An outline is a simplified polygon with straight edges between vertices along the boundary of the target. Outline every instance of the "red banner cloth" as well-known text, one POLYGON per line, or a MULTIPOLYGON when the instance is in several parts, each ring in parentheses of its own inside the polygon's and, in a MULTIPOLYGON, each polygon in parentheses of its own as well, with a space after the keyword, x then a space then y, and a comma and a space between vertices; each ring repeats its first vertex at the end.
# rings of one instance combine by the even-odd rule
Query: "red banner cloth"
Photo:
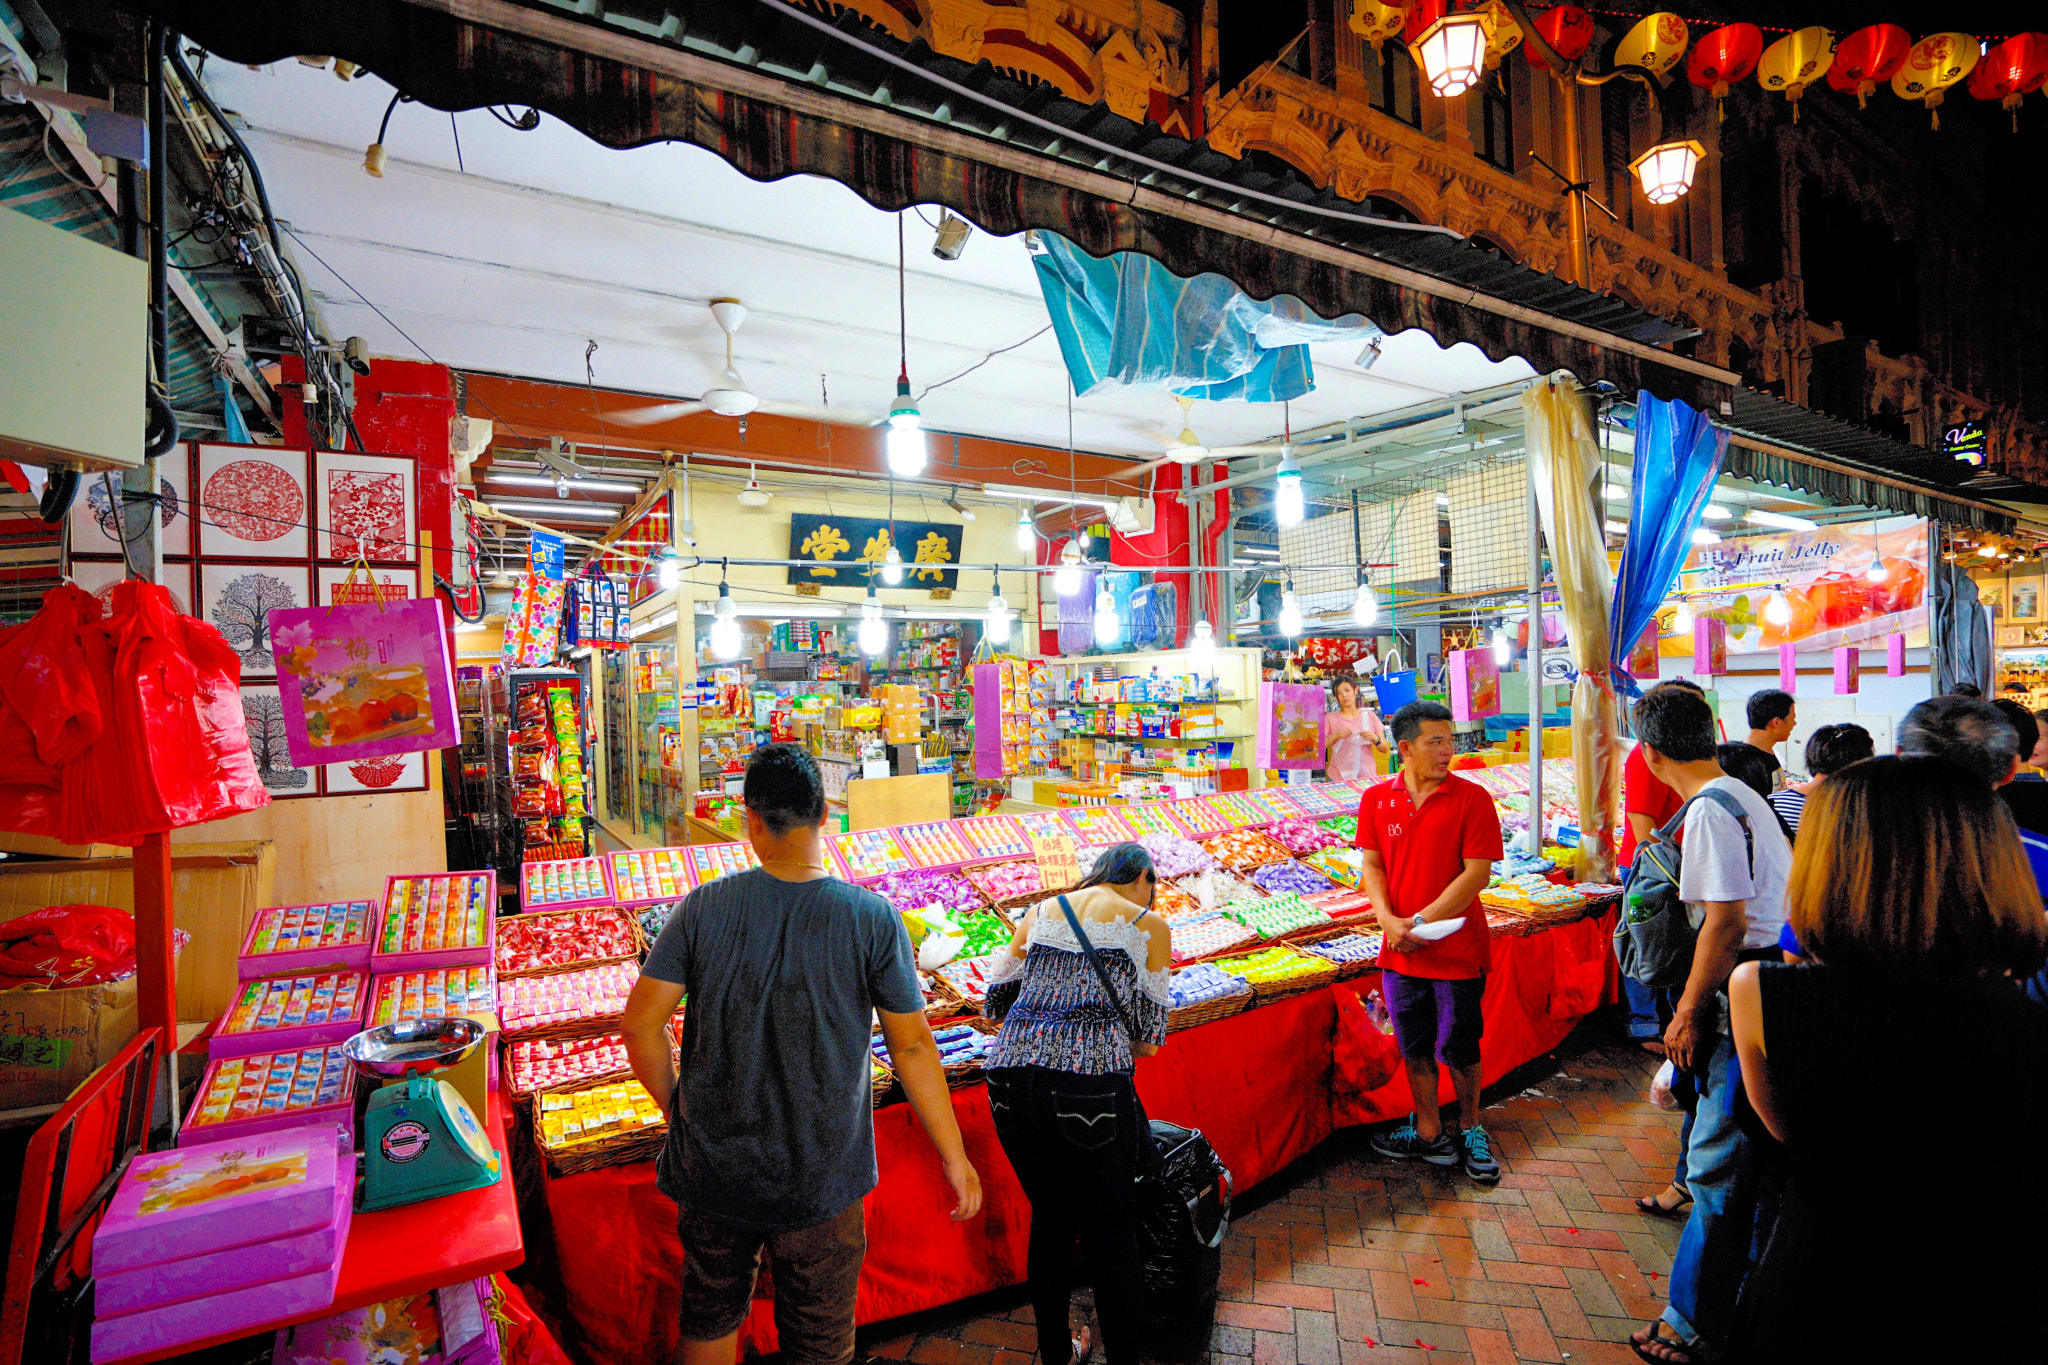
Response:
MULTIPOLYGON (((1136 1083, 1149 1115, 1201 1129, 1228 1165, 1240 1192, 1272 1176, 1341 1126, 1400 1117, 1411 1107, 1402 1075, 1334 1114, 1329 1081, 1338 993, 1371 990, 1378 978, 1368 975, 1173 1035, 1160 1055, 1140 1061, 1136 1083)), ((884 1107, 874 1116, 880 1184, 866 1199, 868 1251, 860 1282, 857 1316, 866 1325, 1023 1282, 1030 1209, 994 1134, 985 1087, 976 1085, 951 1094, 967 1150, 982 1177, 985 1202, 981 1218, 964 1225, 950 1221, 951 1198, 934 1154, 906 1103, 884 1107)), ((662 1365, 675 1359, 681 1248, 674 1205, 656 1190, 651 1161, 547 1180, 547 1200, 567 1302, 566 1345, 583 1362, 662 1365)), ((1609 945, 1611 915, 1496 943, 1484 999, 1486 1083, 1556 1047, 1586 1010, 1618 999, 1619 977, 1609 945)), ((743 1351, 775 1350, 772 1303, 761 1299, 742 1330, 743 1351)))

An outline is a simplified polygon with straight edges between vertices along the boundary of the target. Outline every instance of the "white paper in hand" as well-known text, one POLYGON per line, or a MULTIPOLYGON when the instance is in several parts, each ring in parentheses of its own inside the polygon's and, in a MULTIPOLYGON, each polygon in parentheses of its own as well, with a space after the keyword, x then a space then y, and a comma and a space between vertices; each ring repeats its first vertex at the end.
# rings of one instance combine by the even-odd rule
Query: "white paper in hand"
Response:
POLYGON ((1424 923, 1413 928, 1411 932, 1415 937, 1431 942, 1443 939, 1458 931, 1466 922, 1465 917, 1461 916, 1450 919, 1424 923))

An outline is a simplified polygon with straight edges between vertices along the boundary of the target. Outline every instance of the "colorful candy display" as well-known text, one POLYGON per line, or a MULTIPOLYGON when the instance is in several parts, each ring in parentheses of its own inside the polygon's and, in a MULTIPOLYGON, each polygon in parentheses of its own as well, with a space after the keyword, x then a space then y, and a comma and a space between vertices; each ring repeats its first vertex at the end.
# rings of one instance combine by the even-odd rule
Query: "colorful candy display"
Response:
POLYGON ((970 848, 972 857, 991 858, 1028 855, 1031 851, 1030 841, 1008 816, 988 816, 953 822, 951 826, 970 848))
POLYGON ((1267 834, 1291 853, 1301 855, 1345 842, 1338 833, 1313 820, 1297 817, 1283 820, 1267 828, 1267 834))
POLYGON ((1177 878, 1215 866, 1215 857, 1200 844, 1177 834, 1167 833, 1148 833, 1137 840, 1152 856, 1156 869, 1161 877, 1177 878))
POLYGON ((1568 887, 1559 885, 1536 873, 1526 873, 1498 881, 1481 893, 1479 898, 1484 905, 1514 911, 1561 911, 1584 907, 1586 899, 1568 887))
MULTIPOLYGON (((942 1065, 981 1061, 995 1038, 972 1025, 961 1024, 934 1030, 934 1037, 939 1046, 942 1065)), ((886 1044, 880 1035, 875 1035, 871 1043, 871 1051, 877 1060, 886 1061, 888 1056, 886 1044)))
POLYGON ((485 967, 448 967, 379 975, 373 982, 367 1025, 371 1027, 427 1017, 494 1012, 498 1004, 495 971, 485 967))
POLYGON ((353 1071, 338 1044, 224 1060, 215 1064, 201 1087, 200 1095, 187 1122, 188 1127, 212 1126, 245 1120, 276 1117, 349 1103, 353 1093, 353 1071))
POLYGON ((1345 934, 1301 946, 1302 951, 1342 963, 1375 962, 1383 945, 1380 933, 1367 934, 1345 934))
POLYGON ((918 869, 888 874, 872 885, 871 889, 885 898, 900 912, 911 912, 936 906, 947 911, 968 914, 986 909, 987 901, 968 879, 956 873, 918 869))
POLYGON ((608 856, 616 900, 621 905, 678 898, 691 888, 691 874, 684 850, 677 848, 614 852, 608 856))
POLYGON ((245 1035, 335 1023, 360 1018, 366 977, 360 972, 338 972, 299 976, 282 976, 245 982, 235 1003, 224 1016, 218 1032, 224 1035, 245 1035))
POLYGON ((389 882, 378 952, 385 955, 455 949, 483 949, 488 943, 493 911, 492 879, 488 874, 460 873, 455 874, 393 877, 389 882))
POLYGON ((608 907, 589 910, 503 917, 498 923, 495 961, 501 975, 511 976, 573 963, 638 957, 639 944, 622 911, 608 907))
POLYGON ((614 963, 576 971, 504 981, 500 986, 500 1017, 507 1035, 530 1032, 554 1026, 615 1017, 622 1014, 627 996, 639 975, 635 963, 614 963))
POLYGON ((972 957, 965 955, 939 970, 936 974, 969 1001, 979 1004, 985 999, 988 986, 997 968, 997 960, 985 951, 972 957))
POLYGON ((912 860, 895 837, 896 830, 874 829, 831 836, 831 845, 852 879, 859 879, 907 870, 912 866, 912 860))
POLYGON ((1135 834, 1118 809, 1097 806, 1070 809, 1064 813, 1078 840, 1091 844, 1105 846, 1132 840, 1135 834))
POLYGON ((1170 981, 1171 1008, 1178 1009, 1216 999, 1249 993, 1250 987, 1243 979, 1225 972, 1212 963, 1201 963, 1172 973, 1170 981))
POLYGON ((1202 912, 1202 908, 1193 896, 1172 881, 1161 880, 1158 885, 1152 909, 1171 924, 1176 918, 1202 912))
POLYGON ((1284 895, 1254 902, 1238 902, 1227 905, 1222 913, 1266 939, 1274 938, 1301 929, 1329 922, 1329 917, 1325 911, 1297 895, 1284 895))
POLYGON ((1203 842, 1203 846, 1219 864, 1242 872, 1287 859, 1289 855, 1286 849, 1259 831, 1246 829, 1239 829, 1212 836, 1203 842))
POLYGON ((1361 885, 1362 877, 1363 855, 1361 851, 1353 848, 1326 848, 1310 854, 1302 860, 1305 865, 1316 870, 1339 886, 1355 888, 1361 885))
POLYGON ((1028 859, 984 864, 963 869, 966 876, 992 903, 1000 904, 1024 897, 1035 897, 1043 894, 1044 890, 1036 862, 1028 859))
POLYGON ((506 1054, 511 1070, 511 1089, 524 1093, 577 1084, 630 1070, 630 1063, 622 1036, 614 1032, 595 1037, 554 1040, 523 1040, 509 1044, 506 1054))
POLYGON ((1317 870, 1295 861, 1283 861, 1259 868, 1252 875, 1252 881, 1274 895, 1288 894, 1303 896, 1315 895, 1333 889, 1333 882, 1317 870))
POLYGON ((1170 924, 1173 961, 1177 963, 1192 961, 1255 942, 1258 937, 1257 933, 1234 920, 1211 910, 1170 924))
POLYGON ((964 936, 964 941, 959 956, 963 959, 983 957, 1008 945, 1014 939, 1014 932, 1009 924, 995 914, 985 912, 962 917, 958 922, 964 936))
POLYGON ((665 1125, 665 1118, 660 1107, 637 1082, 562 1094, 542 1093, 538 1098, 541 1138, 545 1147, 558 1149, 665 1125))
POLYGON ((1226 870, 1216 868, 1181 879, 1180 884, 1202 907, 1213 909, 1236 901, 1255 900, 1265 896, 1263 890, 1226 870))
POLYGON ((729 843, 706 845, 690 845, 687 850, 694 885, 706 885, 725 876, 759 867, 761 862, 749 843, 729 843))
POLYGON ((1343 843, 1349 845, 1355 840, 1357 823, 1355 815, 1340 815, 1326 818, 1317 822, 1320 826, 1337 834, 1343 843))
POLYGON ((1223 970, 1256 985, 1285 983, 1306 977, 1334 974, 1335 966, 1326 960, 1301 954, 1283 945, 1275 945, 1259 952, 1220 961, 1217 965, 1223 970))
POLYGON ((648 907, 640 912, 638 918, 644 935, 650 946, 656 940, 664 928, 679 902, 670 901, 656 904, 648 907))
POLYGON ((928 868, 957 865, 977 855, 960 839, 955 826, 950 821, 898 827, 895 831, 898 842, 919 867, 928 868))

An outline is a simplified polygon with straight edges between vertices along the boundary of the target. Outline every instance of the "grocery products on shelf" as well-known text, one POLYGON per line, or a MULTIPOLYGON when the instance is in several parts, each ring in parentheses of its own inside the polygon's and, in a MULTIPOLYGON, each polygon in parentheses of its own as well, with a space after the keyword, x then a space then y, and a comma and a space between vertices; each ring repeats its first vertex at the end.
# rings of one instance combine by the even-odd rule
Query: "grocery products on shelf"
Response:
POLYGON ((490 872, 392 876, 387 883, 384 915, 373 963, 381 969, 407 958, 417 959, 409 965, 434 965, 460 961, 488 962, 495 915, 495 878, 490 872))
POLYGON ((245 979, 312 967, 368 967, 378 920, 376 902, 366 900, 260 909, 252 922, 239 959, 239 975, 245 979))

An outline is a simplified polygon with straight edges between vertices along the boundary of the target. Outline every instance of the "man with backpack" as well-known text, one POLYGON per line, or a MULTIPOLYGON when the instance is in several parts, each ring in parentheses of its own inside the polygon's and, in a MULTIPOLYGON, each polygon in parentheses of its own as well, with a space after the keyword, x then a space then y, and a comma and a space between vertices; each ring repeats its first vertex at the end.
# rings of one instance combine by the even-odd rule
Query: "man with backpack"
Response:
POLYGON ((1717 760, 1715 718, 1703 695, 1667 684, 1652 689, 1634 706, 1634 727, 1651 773, 1676 791, 1685 803, 1673 819, 1639 847, 1618 946, 1625 970, 1651 985, 1680 989, 1664 1044, 1672 1063, 1694 1075, 1701 1094, 1687 1150, 1687 1180, 1694 1203, 1671 1270, 1669 1304, 1662 1318, 1634 1334, 1631 1345, 1645 1360, 1680 1363, 1715 1359, 1727 1343, 1738 1294, 1750 1264, 1759 1189, 1748 1141, 1736 1121, 1740 1087, 1722 992, 1737 961, 1776 957, 1779 931, 1784 922, 1792 850, 1773 811, 1751 787, 1725 774, 1717 760))

